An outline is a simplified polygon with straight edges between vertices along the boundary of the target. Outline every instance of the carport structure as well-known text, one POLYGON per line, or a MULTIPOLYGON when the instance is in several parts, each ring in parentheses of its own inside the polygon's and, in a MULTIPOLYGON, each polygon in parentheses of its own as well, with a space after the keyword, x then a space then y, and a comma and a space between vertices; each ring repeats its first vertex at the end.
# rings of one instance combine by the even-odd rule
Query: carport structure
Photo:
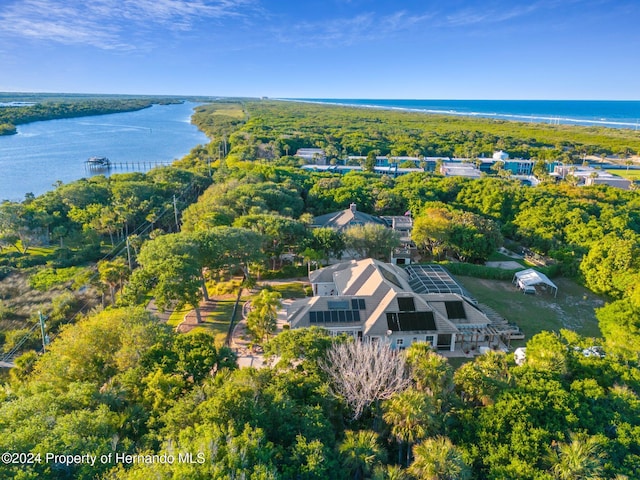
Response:
POLYGON ((512 283, 517 285, 521 289, 523 290, 527 287, 534 287, 540 285, 546 285, 550 287, 554 290, 554 297, 557 297, 558 287, 544 274, 533 269, 527 269, 515 273, 513 278, 512 283))

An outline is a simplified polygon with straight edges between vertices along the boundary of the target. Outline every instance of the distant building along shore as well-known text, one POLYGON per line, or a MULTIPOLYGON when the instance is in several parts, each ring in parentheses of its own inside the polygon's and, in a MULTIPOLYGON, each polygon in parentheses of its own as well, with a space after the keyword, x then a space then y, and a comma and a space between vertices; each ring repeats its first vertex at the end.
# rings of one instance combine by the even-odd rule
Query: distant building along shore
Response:
MULTIPOLYGON (((508 153, 496 150, 491 158, 474 158, 394 156, 376 156, 376 163, 373 169, 375 173, 390 175, 394 177, 414 172, 436 172, 446 176, 458 176, 476 179, 502 169, 509 178, 520 180, 524 184, 535 186, 540 182, 533 172, 536 161, 528 159, 510 159, 508 153)), ((576 184, 585 186, 604 184, 623 189, 629 189, 633 182, 605 170, 588 165, 567 165, 558 160, 546 163, 547 171, 552 178, 565 179, 572 174, 576 179, 576 184)), ((353 171, 363 171, 362 163, 368 158, 364 156, 349 156, 344 160, 331 164, 327 162, 325 152, 318 148, 301 148, 294 154, 306 162, 301 168, 307 170, 324 171, 344 174, 353 171)))

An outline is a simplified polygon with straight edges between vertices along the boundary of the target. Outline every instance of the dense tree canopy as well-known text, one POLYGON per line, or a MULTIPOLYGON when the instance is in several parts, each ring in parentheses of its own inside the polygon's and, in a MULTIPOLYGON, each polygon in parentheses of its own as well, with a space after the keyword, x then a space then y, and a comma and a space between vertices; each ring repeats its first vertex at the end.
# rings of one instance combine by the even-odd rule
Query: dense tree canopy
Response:
MULTIPOLYGON (((76 299, 68 292, 56 300, 53 339, 43 356, 32 351, 19 358, 0 393, 0 449, 7 452, 166 455, 192 454, 193 462, 81 465, 46 464, 0 465, 1 478, 250 478, 261 479, 386 478, 476 478, 481 479, 638 478, 640 455, 640 316, 639 259, 640 201, 637 191, 547 183, 533 189, 496 176, 478 179, 446 178, 424 172, 395 177, 353 172, 344 176, 303 171, 286 165, 288 154, 301 147, 322 146, 334 159, 349 154, 433 155, 437 154, 478 155, 499 146, 519 155, 549 158, 587 148, 605 152, 627 138, 625 132, 608 136, 603 129, 564 131, 544 126, 450 119, 328 107, 297 106, 299 115, 291 115, 291 107, 268 101, 250 101, 200 109, 197 121, 206 123, 216 143, 195 149, 175 168, 83 180, 59 186, 41 197, 0 205, 1 268, 26 270, 34 265, 32 283, 41 287, 70 273, 81 283, 101 284, 117 306, 74 316, 76 299), (425 342, 398 353, 315 328, 285 331, 272 339, 274 310, 280 295, 268 290, 254 301, 254 317, 249 325, 270 359, 264 369, 237 368, 232 350, 216 346, 213 336, 201 330, 179 335, 144 309, 150 293, 161 307, 184 303, 197 307, 211 281, 266 265, 278 267, 284 253, 298 263, 313 250, 323 258, 338 256, 344 248, 361 249, 361 255, 386 255, 395 244, 383 236, 352 235, 306 228, 312 216, 347 208, 351 202, 369 214, 411 215, 415 222, 414 239, 425 257, 448 257, 480 262, 505 240, 556 260, 559 270, 583 281, 590 289, 605 294, 607 302, 597 313, 603 339, 588 339, 569 331, 542 333, 528 340, 525 364, 516 366, 510 355, 491 351, 454 369, 425 342), (38 243, 52 250, 51 254, 30 253, 38 243), (91 264, 67 272, 61 267, 94 260, 91 264), (129 259, 134 270, 122 294, 118 291, 129 275, 129 259), (585 356, 586 347, 597 347, 602 354, 585 356)), ((16 335, 2 335, 2 342, 16 344, 16 335)))

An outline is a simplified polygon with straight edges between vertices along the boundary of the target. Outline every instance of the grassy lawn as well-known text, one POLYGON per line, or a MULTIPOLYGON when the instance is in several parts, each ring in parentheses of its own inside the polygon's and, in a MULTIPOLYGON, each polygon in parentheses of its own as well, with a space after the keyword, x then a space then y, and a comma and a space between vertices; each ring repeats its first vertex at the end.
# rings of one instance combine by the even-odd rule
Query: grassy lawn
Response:
POLYGON ((618 175, 624 178, 628 178, 630 180, 640 180, 640 170, 630 170, 606 169, 604 170, 615 175, 618 175))
POLYGON ((601 337, 594 309, 604 305, 604 300, 583 287, 568 279, 563 278, 553 279, 558 287, 557 299, 550 293, 540 293, 536 295, 524 295, 513 285, 508 281, 490 280, 467 277, 457 277, 461 284, 481 303, 491 307, 506 319, 519 325, 525 334, 527 340, 543 330, 558 331, 563 328, 573 330, 582 335, 590 337, 601 337))
POLYGON ((215 109, 212 113, 212 115, 217 116, 223 116, 232 117, 241 120, 245 118, 245 113, 242 108, 242 105, 238 103, 233 103, 229 104, 215 104, 215 109))
MULTIPOLYGON (((202 312, 202 323, 190 331, 205 331, 214 335, 216 345, 222 345, 226 339, 227 334, 236 299, 236 295, 222 295, 211 297, 216 303, 215 311, 207 312, 202 312)), ((183 320, 185 315, 193 309, 188 306, 182 309, 173 311, 167 323, 174 327, 178 326, 183 320)), ((242 297, 240 306, 249 298, 242 297)), ((239 314, 237 320, 240 320, 239 314)))
POLYGON ((604 169, 608 172, 619 176, 630 180, 640 180, 640 170, 627 170, 609 169, 611 170, 604 169))
POLYGON ((19 254, 31 257, 41 256, 42 257, 46 257, 52 254, 56 247, 41 247, 35 246, 29 247, 26 253, 22 254, 22 244, 19 240, 17 243, 17 249, 13 246, 5 248, 0 254, 0 258, 4 257, 5 253, 10 253, 13 255, 19 254))
POLYGON ((305 284, 297 282, 288 283, 278 284, 271 285, 271 289, 278 292, 282 295, 282 299, 293 298, 306 298, 305 289, 305 284))
MULTIPOLYGON (((203 323, 191 331, 198 331, 196 330, 206 331, 214 335, 216 345, 223 345, 226 339, 236 298, 235 296, 230 296, 227 298, 221 298, 215 299, 216 303, 216 309, 205 316, 203 316, 203 323)), ((240 307, 245 300, 241 299, 240 307)), ((240 318, 240 311, 238 314, 238 321, 240 318)))
POLYGON ((515 261, 524 265, 524 261, 519 259, 515 259, 497 251, 494 251, 489 257, 486 261, 494 262, 498 262, 498 261, 502 262, 509 261, 515 261))
POLYGON ((188 305, 181 309, 175 309, 171 314, 167 322, 167 324, 175 328, 179 323, 183 321, 184 317, 191 309, 188 305))
MULTIPOLYGON (((202 323, 190 331, 205 331, 214 335, 216 344, 221 346, 226 339, 232 314, 236 299, 236 294, 228 294, 224 295, 215 295, 210 298, 215 301, 216 305, 215 310, 202 313, 202 323)), ((296 282, 272 285, 272 289, 281 293, 283 299, 290 298, 305 298, 304 285, 296 282)), ((171 315, 167 323, 175 328, 184 318, 184 316, 191 310, 190 306, 183 309, 174 311, 171 315)), ((251 298, 242 296, 240 304, 241 306, 251 298)), ((238 312, 237 320, 239 321, 241 312, 238 312)))
POLYGON ((32 255, 33 256, 37 255, 46 256, 52 254, 55 248, 53 247, 30 247, 27 252, 28 255, 32 255))

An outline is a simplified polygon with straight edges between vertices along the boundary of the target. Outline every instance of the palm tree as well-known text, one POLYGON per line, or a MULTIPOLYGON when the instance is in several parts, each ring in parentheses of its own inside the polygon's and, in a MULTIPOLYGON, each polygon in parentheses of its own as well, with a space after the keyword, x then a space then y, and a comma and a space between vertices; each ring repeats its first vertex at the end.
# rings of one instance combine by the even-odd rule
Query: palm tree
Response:
POLYGON ((261 342, 265 342, 271 334, 275 332, 277 324, 277 312, 281 304, 281 294, 276 291, 272 291, 264 289, 257 298, 252 301, 252 309, 247 318, 247 326, 257 341, 261 342))
POLYGON ((433 422, 432 414, 433 410, 429 397, 423 393, 412 389, 399 393, 395 394, 391 399, 385 402, 383 406, 384 412, 383 417, 384 421, 390 425, 392 434, 399 443, 399 463, 402 463, 402 444, 406 444, 406 466, 410 461, 412 444, 426 437, 430 426, 433 422))
POLYGON ((438 399, 443 401, 453 390, 453 370, 447 359, 440 355, 427 343, 413 343, 406 351, 407 362, 410 366, 412 375, 418 390, 438 399))
POLYGON ((465 480, 470 478, 471 472, 468 466, 464 461, 460 452, 447 437, 436 437, 425 440, 414 447, 413 451, 415 459, 408 469, 409 473, 421 480, 465 480))
POLYGON ((109 288, 111 303, 115 305, 116 298, 114 297, 119 286, 121 288, 124 281, 128 278, 131 273, 124 259, 120 258, 116 258, 115 260, 111 261, 104 260, 98 263, 99 280, 109 288))
POLYGON ((353 431, 345 431, 345 438, 340 444, 338 449, 342 464, 353 476, 354 480, 359 480, 370 474, 373 468, 376 464, 384 461, 386 456, 384 450, 378 442, 378 434, 371 430, 353 431))
POLYGON ((592 436, 580 435, 571 433, 569 436, 570 441, 568 443, 562 442, 553 448, 550 458, 552 464, 551 471, 556 479, 561 480, 595 480, 600 479, 603 471, 602 462, 603 457, 598 439, 592 436))
POLYGON ((387 465, 376 467, 371 480, 408 480, 409 477, 405 470, 401 467, 397 465, 387 465))
POLYGON ((319 261, 323 259, 323 253, 309 247, 302 252, 303 260, 307 264, 308 268, 308 274, 312 273, 311 272, 311 264, 314 263, 317 265, 319 261))

